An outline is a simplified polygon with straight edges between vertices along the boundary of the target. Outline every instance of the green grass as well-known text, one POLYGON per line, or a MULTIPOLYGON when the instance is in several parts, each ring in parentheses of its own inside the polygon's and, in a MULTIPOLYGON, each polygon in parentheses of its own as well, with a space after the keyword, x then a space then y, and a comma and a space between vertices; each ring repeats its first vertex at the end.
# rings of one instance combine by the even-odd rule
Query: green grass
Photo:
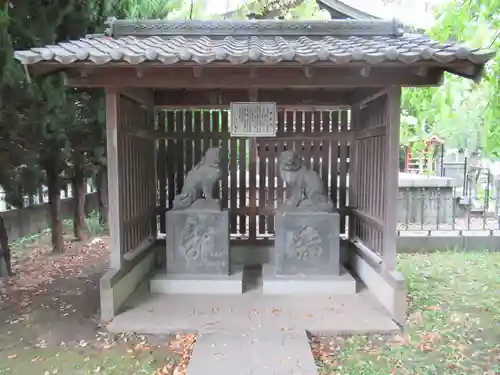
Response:
POLYGON ((127 354, 123 348, 110 349, 105 352, 91 349, 79 350, 71 348, 72 349, 52 350, 39 350, 38 354, 32 349, 18 355, 14 358, 0 362, 0 375, 15 374, 96 374, 102 375, 117 374, 154 374, 159 363, 153 351, 138 355, 127 354))
POLYGON ((486 252, 455 252, 451 251, 426 254, 403 255, 399 257, 399 268, 407 280, 410 297, 410 306, 408 320, 403 332, 396 336, 355 336, 334 338, 323 344, 330 355, 316 361, 322 374, 362 375, 389 374, 468 374, 500 374, 500 253, 486 252))
MULTIPOLYGON (((400 334, 393 336, 372 335, 368 336, 342 336, 322 340, 318 343, 320 356, 315 356, 321 374, 364 375, 403 374, 431 375, 440 374, 491 375, 500 373, 500 253, 447 251, 434 253, 405 255, 399 257, 399 268, 404 275, 408 285, 410 306, 406 325, 400 334)), ((32 312, 24 311, 20 306, 16 316, 26 316, 26 320, 16 323, 7 323, 5 315, 0 322, 0 375, 63 374, 75 375, 94 374, 108 375, 115 374, 172 374, 172 370, 165 372, 157 372, 170 364, 170 370, 180 363, 186 363, 187 355, 175 353, 166 346, 168 339, 159 345, 147 344, 144 339, 133 336, 126 340, 114 340, 98 335, 88 342, 56 343, 46 346, 32 345, 41 334, 49 330, 57 331, 56 323, 68 319, 70 330, 78 329, 83 312, 80 307, 75 306, 77 312, 66 317, 57 313, 57 305, 47 308, 52 298, 49 293, 46 297, 39 296, 32 312)), ((81 297, 69 299, 71 295, 61 294, 59 298, 65 305, 79 301, 81 297)), ((77 279, 71 290, 83 290, 87 280, 77 279)), ((73 259, 70 252, 67 259, 73 259)), ((98 298, 96 293, 90 298, 98 298)))
MULTIPOLYGON (((18 240, 12 242, 10 245, 13 250, 20 250, 30 248, 38 243, 46 241, 50 238, 51 234, 51 229, 49 228, 38 233, 26 236, 18 240)), ((93 210, 89 215, 85 217, 85 223, 90 236, 101 236, 106 233, 106 228, 103 227, 99 221, 99 214, 93 210)), ((63 229, 63 233, 68 234, 73 233, 73 219, 62 219, 63 229)))

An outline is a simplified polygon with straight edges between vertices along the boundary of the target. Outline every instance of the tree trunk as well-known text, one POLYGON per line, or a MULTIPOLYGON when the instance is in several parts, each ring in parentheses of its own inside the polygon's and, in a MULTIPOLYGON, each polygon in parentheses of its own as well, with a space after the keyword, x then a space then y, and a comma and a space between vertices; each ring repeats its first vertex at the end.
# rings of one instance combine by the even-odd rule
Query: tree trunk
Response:
POLYGON ((5 277, 12 276, 11 258, 10 249, 8 245, 8 237, 6 227, 3 219, 0 215, 0 277, 5 277))
POLYGON ((53 252, 58 253, 63 253, 64 249, 63 232, 61 216, 61 194, 58 174, 53 170, 47 170, 49 205, 51 224, 51 237, 53 249, 53 252))
POLYGON ((37 204, 42 204, 46 203, 44 201, 44 195, 43 186, 40 186, 40 188, 38 190, 39 203, 37 204))
POLYGON ((83 171, 80 155, 75 153, 74 160, 74 167, 72 183, 73 197, 74 206, 73 219, 73 231, 75 238, 79 240, 83 240, 86 236, 85 209, 85 183, 86 183, 83 171))
POLYGON ((78 179, 74 179, 72 188, 73 188, 74 211, 73 226, 73 230, 75 238, 79 240, 83 240, 86 236, 86 232, 87 230, 85 220, 85 178, 79 178, 78 179))
POLYGON ((108 199, 107 168, 103 166, 96 175, 97 185, 98 206, 100 225, 107 225, 108 221, 108 199))

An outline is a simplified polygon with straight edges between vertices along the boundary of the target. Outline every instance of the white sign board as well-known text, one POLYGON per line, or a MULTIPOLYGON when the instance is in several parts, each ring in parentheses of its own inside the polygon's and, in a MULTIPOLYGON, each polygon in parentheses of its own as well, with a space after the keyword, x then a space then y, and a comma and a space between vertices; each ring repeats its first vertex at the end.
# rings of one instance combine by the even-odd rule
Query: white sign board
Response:
POLYGON ((231 112, 230 127, 230 135, 233 137, 272 137, 276 136, 276 127, 277 120, 276 103, 272 102, 232 102, 230 108, 231 112))

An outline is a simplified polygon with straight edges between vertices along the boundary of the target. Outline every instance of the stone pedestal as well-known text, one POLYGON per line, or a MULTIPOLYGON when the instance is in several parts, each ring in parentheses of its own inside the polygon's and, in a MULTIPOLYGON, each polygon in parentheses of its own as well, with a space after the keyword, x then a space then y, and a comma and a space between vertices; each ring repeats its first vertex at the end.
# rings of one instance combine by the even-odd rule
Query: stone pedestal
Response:
POLYGON ((229 275, 229 211, 223 211, 215 207, 200 209, 194 207, 183 210, 169 210, 166 215, 167 233, 167 274, 208 275, 229 275))
POLYGON ((275 232, 276 236, 271 265, 264 266, 263 273, 263 294, 356 294, 356 284, 354 279, 340 264, 340 218, 338 213, 312 212, 289 212, 281 213, 277 212, 275 219, 275 232))
POLYGON ((339 235, 340 225, 340 218, 338 213, 312 212, 303 213, 299 212, 277 213, 275 220, 275 231, 276 235, 274 251, 274 262, 276 275, 340 275, 340 239, 339 235))
POLYGON ((242 294, 242 271, 231 272, 229 254, 229 214, 227 210, 222 210, 213 203, 202 201, 197 202, 187 209, 168 211, 166 215, 167 232, 166 265, 166 273, 156 275, 150 282, 151 293, 174 294, 242 294))

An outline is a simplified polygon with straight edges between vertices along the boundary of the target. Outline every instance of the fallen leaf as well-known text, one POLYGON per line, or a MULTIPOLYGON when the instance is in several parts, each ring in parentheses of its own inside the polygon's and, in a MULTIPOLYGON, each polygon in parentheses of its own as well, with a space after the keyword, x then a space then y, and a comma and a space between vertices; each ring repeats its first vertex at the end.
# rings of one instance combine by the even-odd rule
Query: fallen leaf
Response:
POLYGON ((425 310, 436 311, 441 310, 440 306, 428 306, 424 308, 425 310))

